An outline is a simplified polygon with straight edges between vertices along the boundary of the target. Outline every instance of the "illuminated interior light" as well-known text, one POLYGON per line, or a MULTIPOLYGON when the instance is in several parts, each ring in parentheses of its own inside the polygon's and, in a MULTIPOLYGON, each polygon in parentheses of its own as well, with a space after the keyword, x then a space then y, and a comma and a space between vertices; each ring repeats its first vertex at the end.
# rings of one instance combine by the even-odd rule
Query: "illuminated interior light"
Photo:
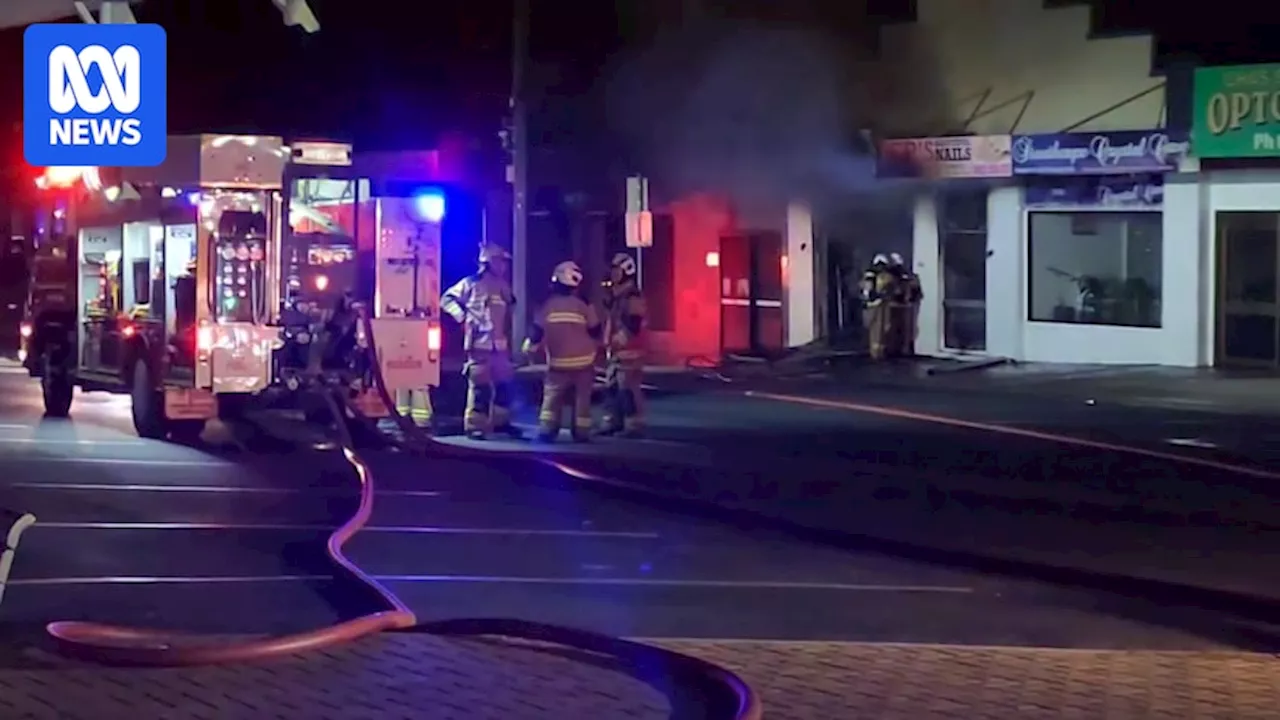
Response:
POLYGON ((720 253, 713 251, 706 253, 705 260, 706 267, 711 268, 718 268, 720 265, 720 253))

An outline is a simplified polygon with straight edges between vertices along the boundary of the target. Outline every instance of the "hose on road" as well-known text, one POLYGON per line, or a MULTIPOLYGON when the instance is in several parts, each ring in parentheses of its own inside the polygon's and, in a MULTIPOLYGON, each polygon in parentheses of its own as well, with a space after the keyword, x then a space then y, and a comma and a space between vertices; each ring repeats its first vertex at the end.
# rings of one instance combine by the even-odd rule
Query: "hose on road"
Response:
MULTIPOLYGON (((292 635, 229 642, 210 637, 153 629, 74 621, 51 622, 45 629, 65 654, 103 664, 173 667, 251 662, 333 647, 385 631, 413 629, 447 635, 488 635, 552 643, 618 658, 636 668, 667 667, 674 676, 692 679, 715 694, 730 699, 732 720, 759 720, 764 716, 759 698, 746 682, 730 671, 697 658, 663 649, 581 630, 511 619, 461 619, 421 625, 413 612, 391 592, 356 566, 344 553, 345 546, 370 521, 377 493, 373 473, 358 453, 347 423, 361 417, 351 405, 340 405, 331 391, 323 394, 338 431, 341 451, 360 481, 359 507, 352 517, 332 533, 327 542, 328 557, 349 576, 376 592, 387 609, 330 626, 292 635)), ((372 324, 367 314, 360 314, 372 358, 373 377, 377 392, 414 449, 480 460, 486 459, 485 451, 469 451, 440 444, 422 434, 410 419, 401 416, 381 374, 372 324)), ((591 476, 531 454, 527 458, 580 479, 591 476)))
MULTIPOLYGON (((359 479, 360 494, 358 507, 354 515, 332 533, 327 541, 327 552, 332 561, 352 577, 375 590, 389 609, 298 634, 231 642, 203 636, 153 629, 74 621, 53 622, 45 628, 62 652, 72 656, 104 664, 171 667, 248 662, 332 647, 384 631, 410 628, 417 624, 416 616, 400 601, 379 584, 366 576, 344 553, 345 546, 367 523, 373 511, 375 490, 370 470, 354 451, 349 436, 344 436, 341 451, 359 479)), ((343 428, 341 411, 331 396, 325 394, 336 422, 343 428)))
MULTIPOLYGON (((691 656, 657 647, 572 628, 512 619, 475 618, 451 620, 420 625, 416 630, 449 635, 487 635, 546 642, 614 657, 638 668, 659 665, 672 669, 674 675, 692 679, 720 695, 732 698, 732 720, 762 720, 763 707, 757 694, 740 676, 725 668, 691 656)), ((400 413, 381 373, 372 324, 367 314, 362 312, 360 318, 371 349, 374 387, 402 435, 406 450, 434 456, 480 461, 492 458, 492 454, 482 450, 457 447, 438 442, 421 431, 413 421, 400 413)), ((533 453, 519 453, 513 455, 577 479, 613 483, 609 480, 533 453)), ((373 579, 365 577, 366 581, 388 597, 394 597, 373 579)), ((348 406, 346 416, 357 420, 360 416, 354 407, 348 406)), ((345 445, 352 442, 351 435, 344 429, 341 434, 345 445)))

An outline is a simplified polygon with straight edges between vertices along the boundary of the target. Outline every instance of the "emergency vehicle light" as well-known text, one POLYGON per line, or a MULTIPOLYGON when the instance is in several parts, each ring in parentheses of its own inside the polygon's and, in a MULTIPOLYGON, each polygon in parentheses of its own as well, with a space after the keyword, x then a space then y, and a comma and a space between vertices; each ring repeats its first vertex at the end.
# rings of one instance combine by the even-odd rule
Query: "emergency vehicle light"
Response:
POLYGON ((29 338, 32 336, 33 330, 32 326, 28 323, 22 323, 20 326, 20 336, 23 338, 29 338))
POLYGON ((427 336, 427 344, 429 352, 440 352, 442 341, 441 327, 435 324, 429 325, 427 336))
POLYGON ((319 275, 314 278, 314 283, 317 290, 323 292, 328 288, 329 280, 326 275, 319 275))
POLYGON ((428 222, 441 222, 446 214, 446 202, 444 194, 435 188, 416 192, 413 197, 414 209, 419 218, 428 222))

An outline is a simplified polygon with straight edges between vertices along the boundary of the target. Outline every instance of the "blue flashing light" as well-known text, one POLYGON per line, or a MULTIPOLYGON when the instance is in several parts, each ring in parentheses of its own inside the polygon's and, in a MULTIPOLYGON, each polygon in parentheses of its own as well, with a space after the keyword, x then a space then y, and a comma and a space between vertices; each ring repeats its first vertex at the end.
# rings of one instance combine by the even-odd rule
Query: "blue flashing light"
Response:
POLYGON ((444 194, 436 188, 415 193, 412 198, 415 212, 422 220, 435 223, 441 222, 446 214, 446 200, 444 194))

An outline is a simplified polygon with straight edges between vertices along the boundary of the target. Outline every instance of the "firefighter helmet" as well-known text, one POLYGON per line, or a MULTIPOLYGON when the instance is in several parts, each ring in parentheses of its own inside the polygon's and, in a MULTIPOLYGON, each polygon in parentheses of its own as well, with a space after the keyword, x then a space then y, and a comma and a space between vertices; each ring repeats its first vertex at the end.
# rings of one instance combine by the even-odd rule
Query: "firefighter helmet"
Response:
POLYGON ((566 261, 557 265, 553 272, 552 281, 558 284, 572 288, 580 287, 584 277, 583 271, 577 263, 572 261, 566 261))
POLYGON ((481 244, 479 253, 478 262, 482 264, 488 263, 494 260, 511 260, 511 254, 500 246, 487 244, 481 244))
POLYGON ((904 266, 905 262, 903 256, 899 253, 895 252, 889 254, 889 264, 895 267, 899 267, 904 266))
POLYGON ((875 255, 872 262, 872 266, 887 266, 889 263, 889 259, 884 253, 880 253, 875 255))
POLYGON ((623 252, 618 252, 613 258, 611 262, 612 267, 620 270, 625 277, 633 277, 637 275, 638 268, 635 259, 631 254, 623 252))

